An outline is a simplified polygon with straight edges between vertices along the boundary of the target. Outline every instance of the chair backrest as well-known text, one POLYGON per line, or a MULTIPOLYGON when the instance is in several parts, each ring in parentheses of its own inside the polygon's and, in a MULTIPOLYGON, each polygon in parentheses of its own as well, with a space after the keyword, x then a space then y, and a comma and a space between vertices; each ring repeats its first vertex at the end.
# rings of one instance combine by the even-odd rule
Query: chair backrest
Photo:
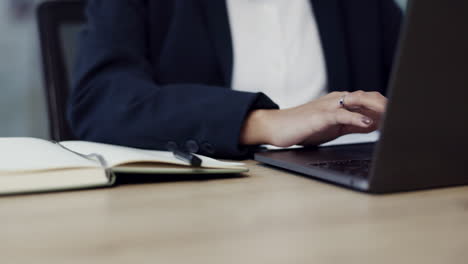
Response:
POLYGON ((67 100, 71 84, 71 75, 76 47, 76 41, 78 33, 83 26, 85 22, 84 10, 85 6, 85 1, 71 0, 47 0, 39 3, 37 7, 37 16, 43 64, 43 69, 46 91, 51 139, 59 141, 74 139, 73 134, 68 125, 66 115, 67 100))

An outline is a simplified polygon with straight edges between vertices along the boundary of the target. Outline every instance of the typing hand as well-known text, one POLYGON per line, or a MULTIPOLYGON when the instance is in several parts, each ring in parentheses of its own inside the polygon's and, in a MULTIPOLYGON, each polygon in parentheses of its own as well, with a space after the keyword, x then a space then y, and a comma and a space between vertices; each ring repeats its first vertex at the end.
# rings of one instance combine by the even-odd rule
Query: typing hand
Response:
POLYGON ((281 110, 254 110, 247 118, 243 127, 240 140, 241 144, 247 145, 268 144, 280 147, 287 147, 293 145, 317 145, 329 141, 346 134, 355 133, 368 133, 376 130, 379 126, 387 104, 387 99, 379 93, 375 92, 368 92, 358 91, 353 93, 343 92, 334 92, 315 100, 300 106, 293 108, 281 110))

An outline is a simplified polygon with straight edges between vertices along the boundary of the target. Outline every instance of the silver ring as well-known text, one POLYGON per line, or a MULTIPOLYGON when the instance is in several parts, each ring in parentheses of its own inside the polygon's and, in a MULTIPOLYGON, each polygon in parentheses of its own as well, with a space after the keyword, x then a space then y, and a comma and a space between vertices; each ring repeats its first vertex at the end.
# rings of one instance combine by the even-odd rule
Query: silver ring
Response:
POLYGON ((344 107, 343 108, 345 107, 345 102, 346 94, 344 95, 340 98, 339 103, 340 107, 344 107))

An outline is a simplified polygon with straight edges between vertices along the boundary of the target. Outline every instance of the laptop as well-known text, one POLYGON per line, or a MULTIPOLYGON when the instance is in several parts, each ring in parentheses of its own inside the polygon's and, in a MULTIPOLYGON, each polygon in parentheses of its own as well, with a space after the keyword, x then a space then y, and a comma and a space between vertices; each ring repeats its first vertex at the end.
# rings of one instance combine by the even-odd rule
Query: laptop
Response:
POLYGON ((424 0, 412 0, 409 4, 389 87, 389 104, 380 130, 381 134, 379 141, 373 144, 362 144, 259 152, 255 154, 255 160, 267 165, 299 173, 310 177, 368 193, 388 193, 464 185, 468 185, 468 33, 468 1, 424 0))

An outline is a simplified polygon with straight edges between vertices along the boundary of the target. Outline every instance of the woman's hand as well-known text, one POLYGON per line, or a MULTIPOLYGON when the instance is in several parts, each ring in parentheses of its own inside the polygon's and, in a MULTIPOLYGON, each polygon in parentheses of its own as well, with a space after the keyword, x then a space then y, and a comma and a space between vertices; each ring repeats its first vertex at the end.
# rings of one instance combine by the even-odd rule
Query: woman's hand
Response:
POLYGON ((249 145, 268 144, 280 147, 287 147, 293 145, 317 145, 329 141, 346 134, 355 133, 366 133, 374 131, 378 128, 388 100, 378 92, 368 92, 358 91, 353 93, 345 92, 334 92, 306 104, 293 108, 281 110, 255 110, 248 116, 242 130, 240 141, 242 145, 249 145), (340 99, 343 99, 344 105, 340 104, 340 99))

